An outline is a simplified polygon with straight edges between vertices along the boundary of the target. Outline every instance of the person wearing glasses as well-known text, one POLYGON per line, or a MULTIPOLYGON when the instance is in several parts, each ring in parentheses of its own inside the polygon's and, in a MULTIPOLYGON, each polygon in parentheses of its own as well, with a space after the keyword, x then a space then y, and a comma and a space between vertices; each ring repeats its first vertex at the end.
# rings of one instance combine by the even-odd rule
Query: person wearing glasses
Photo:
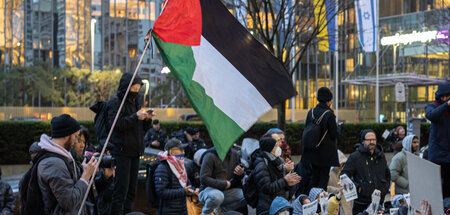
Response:
POLYGON ((361 143, 357 151, 354 152, 350 155, 344 168, 341 172, 341 175, 345 174, 352 179, 356 186, 359 198, 354 201, 353 210, 353 214, 357 214, 364 211, 368 207, 371 202, 371 196, 374 190, 376 189, 381 191, 381 199, 383 200, 388 192, 390 184, 390 169, 388 168, 386 159, 381 145, 377 144, 376 132, 370 129, 361 130, 360 137, 361 143))

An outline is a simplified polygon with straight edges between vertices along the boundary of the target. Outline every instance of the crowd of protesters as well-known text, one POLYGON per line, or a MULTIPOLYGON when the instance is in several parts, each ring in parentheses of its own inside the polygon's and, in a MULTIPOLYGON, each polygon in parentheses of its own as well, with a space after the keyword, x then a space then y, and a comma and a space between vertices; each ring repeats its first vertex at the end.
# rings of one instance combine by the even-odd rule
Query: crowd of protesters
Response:
MULTIPOLYGON (((238 151, 231 147, 224 159, 220 159, 214 147, 208 148, 198 129, 190 128, 172 134, 170 139, 157 120, 152 120, 156 113, 142 110, 137 96, 143 82, 136 76, 114 129, 107 152, 114 159, 114 164, 101 167, 98 172, 93 172, 97 162, 95 158, 99 154, 89 142, 89 132, 67 113, 51 119, 51 136, 43 134, 39 142, 34 143, 30 148, 33 164, 28 181, 20 184, 21 204, 21 213, 28 214, 35 207, 42 211, 35 214, 78 214, 91 177, 96 174, 82 214, 127 214, 132 212, 137 186, 137 178, 139 167, 139 157, 143 155, 145 146, 161 150, 158 156, 158 164, 152 178, 158 199, 158 214, 248 214, 248 202, 255 202, 256 214, 304 214, 304 206, 316 202, 319 206, 314 214, 370 214, 373 193, 378 193, 381 199, 380 206, 376 205, 376 211, 380 213, 390 213, 383 204, 390 188, 391 182, 395 182, 395 195, 389 206, 399 208, 397 214, 404 214, 408 207, 402 195, 409 193, 406 151, 419 155, 419 138, 413 134, 406 135, 403 127, 395 130, 393 140, 402 144, 389 167, 382 146, 378 143, 376 132, 369 127, 361 131, 356 150, 348 157, 337 148, 339 134, 335 116, 331 107, 333 95, 327 87, 320 88, 317 93, 318 105, 309 111, 306 120, 307 127, 318 122, 322 137, 320 142, 312 148, 303 148, 303 156, 298 164, 292 163, 290 150, 285 133, 277 128, 269 129, 259 140, 259 148, 251 154, 251 165, 244 168, 238 151), (356 187, 358 198, 348 202, 343 194, 344 187, 340 181, 342 175, 348 176, 356 187), (26 202, 34 193, 30 191, 34 184, 39 190, 37 198, 42 205, 26 202), (242 190, 254 188, 254 196, 242 190), (88 152, 93 152, 91 157, 88 152)), ((439 84, 435 101, 426 107, 426 116, 431 122, 428 159, 441 166, 443 193, 448 214, 448 202, 450 195, 450 83, 439 84)), ((124 74, 121 78, 117 94, 107 105, 108 126, 112 126, 113 120, 132 78, 131 74, 124 74)), ((14 210, 15 200, 10 187, 0 180, 0 214, 10 214, 14 210)), ((429 215, 431 211, 429 203, 423 200, 423 207, 417 211, 429 215)))

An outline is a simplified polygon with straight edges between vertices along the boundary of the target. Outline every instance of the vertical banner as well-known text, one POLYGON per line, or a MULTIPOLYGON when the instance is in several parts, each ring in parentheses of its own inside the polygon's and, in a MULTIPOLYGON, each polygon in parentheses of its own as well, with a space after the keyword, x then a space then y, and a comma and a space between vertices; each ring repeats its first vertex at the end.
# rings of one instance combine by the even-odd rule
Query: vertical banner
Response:
POLYGON ((314 12, 316 25, 319 30, 319 34, 317 36, 319 40, 319 51, 327 52, 330 51, 335 51, 336 49, 337 37, 336 39, 337 34, 336 23, 338 14, 337 13, 336 0, 314 0, 314 12))
POLYGON ((357 29, 360 43, 363 48, 364 52, 375 52, 377 44, 377 30, 376 32, 377 14, 376 16, 377 9, 376 0, 355 0, 355 6, 357 25, 357 29))

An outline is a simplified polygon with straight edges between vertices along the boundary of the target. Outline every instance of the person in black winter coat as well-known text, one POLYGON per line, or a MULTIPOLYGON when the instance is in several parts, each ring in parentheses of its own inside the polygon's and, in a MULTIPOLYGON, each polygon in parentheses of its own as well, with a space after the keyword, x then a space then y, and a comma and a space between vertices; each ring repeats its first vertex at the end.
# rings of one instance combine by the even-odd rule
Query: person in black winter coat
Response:
POLYGON ((330 107, 332 103, 333 96, 330 90, 324 86, 318 90, 317 99, 320 103, 307 113, 306 126, 311 123, 313 123, 312 115, 314 112, 314 118, 318 120, 325 111, 329 111, 324 116, 320 124, 321 130, 321 137, 327 132, 323 140, 317 149, 310 149, 303 147, 302 160, 301 158, 302 167, 311 169, 311 179, 306 192, 307 194, 312 187, 318 187, 326 190, 329 178, 330 166, 339 166, 337 150, 337 141, 338 135, 336 121, 336 117, 330 107))
POLYGON ((167 138, 167 133, 162 129, 161 129, 159 120, 155 119, 157 120, 153 120, 152 126, 153 127, 149 129, 144 138, 146 147, 150 147, 155 148, 160 150, 164 150, 164 147, 168 137, 167 138))
POLYGON ((256 209, 256 213, 260 215, 263 214, 269 214, 270 205, 273 200, 278 196, 285 198, 287 198, 287 191, 289 191, 291 187, 300 182, 301 178, 295 173, 290 173, 294 166, 292 162, 286 163, 281 159, 281 141, 277 134, 273 133, 272 137, 260 139, 260 148, 257 152, 255 160, 253 163, 254 166, 252 172, 254 172, 254 179, 256 183, 258 192, 258 201, 256 209))
POLYGON ((207 150, 208 149, 199 149, 194 155, 194 159, 192 160, 186 160, 185 163, 187 173, 189 180, 191 183, 193 187, 197 187, 198 189, 201 185, 200 180, 200 172, 202 160, 204 155, 207 150))
POLYGON ((156 192, 160 198, 160 202, 158 210, 158 215, 187 215, 186 196, 189 195, 198 195, 198 190, 195 191, 191 189, 190 183, 188 179, 184 164, 184 148, 188 145, 182 144, 180 140, 173 138, 167 142, 165 152, 161 152, 158 154, 158 158, 161 162, 156 169, 154 174, 155 188, 156 192), (170 177, 172 181, 168 181, 170 177))
MULTIPOLYGON (((137 182, 139 166, 139 156, 143 155, 145 147, 144 142, 144 135, 151 125, 151 120, 154 113, 148 113, 144 110, 141 110, 141 104, 139 103, 138 94, 143 82, 136 76, 128 94, 112 134, 110 141, 110 151, 116 162, 116 175, 114 179, 114 190, 112 200, 112 205, 110 214, 121 214, 131 212, 137 187, 137 182)), ((107 119, 110 128, 120 107, 121 102, 132 79, 132 74, 128 73, 124 73, 120 80, 117 94, 113 99, 108 102, 108 106, 107 119)))
POLYGON ((190 128, 190 127, 186 129, 187 136, 189 134, 192 140, 188 141, 188 147, 186 147, 186 157, 192 160, 194 156, 195 153, 200 149, 206 149, 207 147, 203 139, 200 138, 200 133, 198 128, 190 128))
POLYGON ((362 130, 360 138, 362 143, 359 145, 359 149, 351 154, 348 159, 345 166, 340 175, 345 174, 352 179, 356 186, 358 194, 358 199, 354 200, 353 210, 353 214, 357 214, 365 210, 371 202, 371 196, 374 190, 376 189, 381 191, 381 199, 384 199, 389 189, 390 183, 390 171, 387 165, 387 162, 381 146, 376 141, 376 136, 374 131, 370 129, 362 130))
POLYGON ((431 121, 430 133, 429 133, 428 156, 428 160, 441 166, 441 172, 443 183, 443 198, 450 197, 450 82, 439 83, 438 89, 435 94, 436 101, 428 104, 426 108, 426 118, 431 121))

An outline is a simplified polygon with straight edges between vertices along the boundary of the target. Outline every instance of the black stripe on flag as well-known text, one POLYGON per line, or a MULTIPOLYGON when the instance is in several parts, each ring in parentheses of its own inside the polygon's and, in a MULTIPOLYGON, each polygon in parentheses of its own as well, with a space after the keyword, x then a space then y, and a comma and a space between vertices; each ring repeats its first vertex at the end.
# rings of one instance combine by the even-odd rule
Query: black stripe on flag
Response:
POLYGON ((243 27, 219 0, 200 0, 202 13, 202 36, 206 39, 257 89, 270 105, 274 106, 296 95, 290 76, 281 62, 277 59, 258 41, 243 27))

